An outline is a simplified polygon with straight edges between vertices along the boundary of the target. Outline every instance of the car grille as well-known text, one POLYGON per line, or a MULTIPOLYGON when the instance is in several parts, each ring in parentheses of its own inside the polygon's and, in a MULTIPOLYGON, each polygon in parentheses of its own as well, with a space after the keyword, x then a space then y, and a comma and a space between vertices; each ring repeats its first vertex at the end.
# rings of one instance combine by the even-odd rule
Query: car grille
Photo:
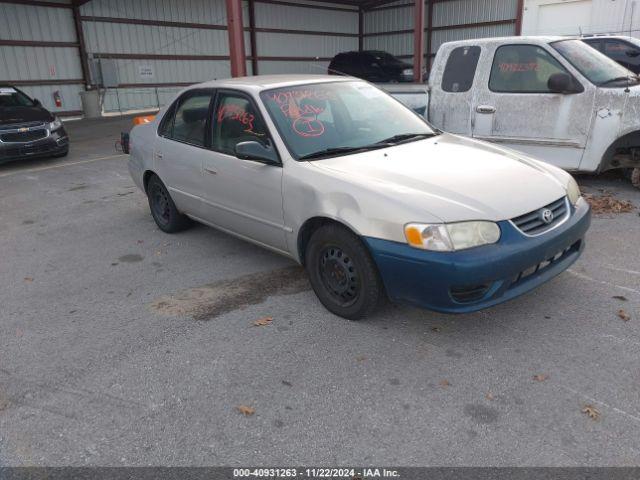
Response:
POLYGON ((581 240, 578 241, 547 259, 520 272, 516 278, 515 278, 510 286, 511 289, 516 286, 521 282, 535 275, 541 274, 553 265, 580 250, 581 244, 581 240))
POLYGON ((30 142, 42 139, 47 137, 48 133, 45 128, 40 128, 22 132, 15 131, 5 132, 0 132, 0 141, 7 143, 23 143, 30 142))
POLYGON ((0 134, 4 131, 11 131, 16 130, 20 128, 43 127, 44 129, 45 125, 42 121, 33 121, 31 122, 24 122, 24 123, 0 125, 0 134))
POLYGON ((541 208, 515 218, 510 221, 522 232, 531 236, 545 233, 564 221, 569 216, 569 207, 566 196, 541 208), (545 221, 543 212, 549 210, 553 215, 551 220, 545 221))

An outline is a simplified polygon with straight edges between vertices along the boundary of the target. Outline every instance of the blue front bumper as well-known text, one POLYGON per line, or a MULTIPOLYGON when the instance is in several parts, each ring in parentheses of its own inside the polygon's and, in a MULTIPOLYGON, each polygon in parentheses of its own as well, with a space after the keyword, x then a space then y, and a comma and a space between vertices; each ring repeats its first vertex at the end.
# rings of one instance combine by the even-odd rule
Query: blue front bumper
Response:
POLYGON ((571 216, 567 221, 553 230, 535 237, 527 237, 508 221, 498 222, 502 233, 499 243, 455 252, 432 252, 413 248, 406 244, 369 237, 364 238, 378 267, 389 297, 396 302, 410 304, 431 310, 449 313, 464 313, 476 311, 504 302, 531 290, 559 274, 576 261, 584 248, 584 236, 590 225, 590 207, 582 199, 576 207, 571 209, 571 216))

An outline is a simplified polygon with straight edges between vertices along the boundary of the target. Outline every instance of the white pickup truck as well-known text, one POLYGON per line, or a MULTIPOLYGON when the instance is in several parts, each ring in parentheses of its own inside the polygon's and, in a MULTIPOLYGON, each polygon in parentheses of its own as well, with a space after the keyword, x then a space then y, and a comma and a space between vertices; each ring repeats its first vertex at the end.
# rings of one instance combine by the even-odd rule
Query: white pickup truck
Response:
POLYGON ((498 143, 520 151, 567 170, 579 172, 600 172, 615 168, 635 169, 634 176, 640 171, 640 81, 634 74, 578 39, 562 37, 506 37, 452 42, 443 44, 437 52, 430 75, 427 93, 424 86, 388 85, 384 87, 399 100, 423 114, 435 126, 445 131, 498 143))

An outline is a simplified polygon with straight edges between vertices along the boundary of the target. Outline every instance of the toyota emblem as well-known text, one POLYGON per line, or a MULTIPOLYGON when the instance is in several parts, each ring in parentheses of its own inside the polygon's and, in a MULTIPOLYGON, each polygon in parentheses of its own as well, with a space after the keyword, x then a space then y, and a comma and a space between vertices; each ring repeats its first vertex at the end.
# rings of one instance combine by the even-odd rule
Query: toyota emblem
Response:
POLYGON ((541 212, 541 219, 542 219, 544 223, 549 224, 553 221, 554 217, 553 211, 545 208, 541 212))

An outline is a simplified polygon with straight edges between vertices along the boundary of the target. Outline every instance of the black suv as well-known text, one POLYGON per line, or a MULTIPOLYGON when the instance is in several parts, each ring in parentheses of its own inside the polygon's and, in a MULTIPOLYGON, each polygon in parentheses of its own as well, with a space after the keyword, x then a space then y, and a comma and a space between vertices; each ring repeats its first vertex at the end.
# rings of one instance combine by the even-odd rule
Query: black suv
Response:
POLYGON ((330 63, 328 70, 329 74, 344 74, 360 78, 372 82, 382 83, 409 82, 413 81, 413 66, 403 61, 384 51, 378 51, 370 50, 368 51, 356 51, 341 53, 335 56, 330 63))
POLYGON ((637 75, 640 74, 640 40, 635 38, 624 36, 619 36, 600 35, 596 36, 583 38, 583 41, 617 62, 637 75))
POLYGON ((42 106, 38 100, 32 99, 23 92, 13 86, 0 84, 0 162, 18 159, 45 156, 66 156, 69 148, 69 139, 61 121, 42 106))

